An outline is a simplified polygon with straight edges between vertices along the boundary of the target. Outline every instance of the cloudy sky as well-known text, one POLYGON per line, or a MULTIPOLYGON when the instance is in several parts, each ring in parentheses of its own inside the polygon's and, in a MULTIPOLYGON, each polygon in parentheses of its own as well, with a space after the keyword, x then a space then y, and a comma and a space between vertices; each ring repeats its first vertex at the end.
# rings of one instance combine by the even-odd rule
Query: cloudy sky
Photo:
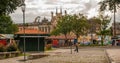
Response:
MULTIPOLYGON (((52 10, 55 14, 56 8, 58 8, 58 13, 59 12, 61 11, 59 9, 62 8, 63 10, 63 14, 66 9, 69 14, 73 14, 82 13, 88 16, 88 18, 92 17, 97 15, 98 14, 97 10, 98 12, 98 2, 101 0, 27 0, 25 1, 26 5, 26 22, 33 22, 35 18, 35 17, 40 16, 41 16, 41 20, 43 17, 48 17, 46 18, 50 19, 51 12, 52 10)), ((18 8, 15 12, 11 14, 12 18, 15 23, 22 23, 22 13, 21 8, 18 8)), ((118 14, 119 16, 119 13, 118 14)))

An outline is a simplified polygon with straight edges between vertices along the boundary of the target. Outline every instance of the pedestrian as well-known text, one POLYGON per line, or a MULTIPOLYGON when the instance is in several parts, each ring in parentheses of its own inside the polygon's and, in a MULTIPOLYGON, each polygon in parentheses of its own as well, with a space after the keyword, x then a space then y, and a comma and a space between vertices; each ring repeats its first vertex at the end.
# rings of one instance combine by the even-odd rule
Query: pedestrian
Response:
POLYGON ((78 39, 74 39, 75 50, 74 51, 78 52, 78 45, 79 47, 77 40, 78 39))
POLYGON ((75 49, 74 52, 75 50, 78 54, 78 46, 79 46, 77 42, 75 45, 75 49))
POLYGON ((115 44, 115 40, 112 41, 112 46, 116 45, 115 44))

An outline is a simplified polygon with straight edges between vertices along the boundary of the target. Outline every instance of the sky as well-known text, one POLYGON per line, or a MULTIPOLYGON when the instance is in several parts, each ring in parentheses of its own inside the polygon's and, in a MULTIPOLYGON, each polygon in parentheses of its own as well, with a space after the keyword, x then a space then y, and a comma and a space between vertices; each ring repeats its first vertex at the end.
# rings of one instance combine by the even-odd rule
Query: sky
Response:
MULTIPOLYGON (((67 13, 70 14, 76 14, 81 13, 87 16, 89 17, 87 18, 90 18, 98 15, 98 11, 99 7, 98 2, 101 0, 26 0, 25 2, 26 6, 25 15, 25 21, 28 22, 33 22, 37 16, 40 16, 42 20, 44 17, 45 17, 49 19, 50 21, 51 12, 52 10, 55 14, 56 10, 56 8, 58 8, 58 13, 59 12, 61 11, 59 9, 62 8, 63 10, 63 14, 65 9, 66 11, 67 9, 67 13)), ((15 9, 15 12, 11 14, 12 19, 14 22, 15 23, 23 23, 23 18, 22 20, 23 15, 20 6, 19 9, 18 7, 16 11, 15 9)), ((117 20, 120 20, 119 16, 120 14, 118 11, 117 16, 117 20)), ((110 12, 107 12, 107 14, 112 15, 110 12)))

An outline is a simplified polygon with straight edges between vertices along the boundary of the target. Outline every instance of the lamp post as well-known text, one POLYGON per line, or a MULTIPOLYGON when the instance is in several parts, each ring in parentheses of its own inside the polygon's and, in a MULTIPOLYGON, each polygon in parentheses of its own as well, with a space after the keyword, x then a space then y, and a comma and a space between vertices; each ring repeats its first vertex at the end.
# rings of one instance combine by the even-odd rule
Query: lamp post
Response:
POLYGON ((25 57, 26 52, 25 54, 26 51, 25 48, 26 50, 25 45, 26 45, 25 42, 25 4, 23 0, 21 7, 23 14, 23 28, 24 38, 23 36, 24 44, 23 50, 24 54, 24 62, 26 59, 26 55, 25 57))
POLYGON ((39 27, 40 21, 39 23, 40 18, 39 16, 38 21, 38 53, 40 49, 39 46, 39 40, 40 42, 39 37, 39 27))

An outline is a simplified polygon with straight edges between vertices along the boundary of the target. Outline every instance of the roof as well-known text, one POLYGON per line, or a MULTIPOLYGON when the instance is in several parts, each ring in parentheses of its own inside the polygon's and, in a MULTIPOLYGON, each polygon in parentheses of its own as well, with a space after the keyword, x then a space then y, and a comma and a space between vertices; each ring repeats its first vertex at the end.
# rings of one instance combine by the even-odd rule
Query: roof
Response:
MULTIPOLYGON (((25 32, 25 34, 48 34, 45 32, 43 32, 39 30, 35 29, 26 29, 25 32)), ((22 31, 18 31, 17 33, 14 34, 24 34, 24 30, 20 30, 22 31)))

